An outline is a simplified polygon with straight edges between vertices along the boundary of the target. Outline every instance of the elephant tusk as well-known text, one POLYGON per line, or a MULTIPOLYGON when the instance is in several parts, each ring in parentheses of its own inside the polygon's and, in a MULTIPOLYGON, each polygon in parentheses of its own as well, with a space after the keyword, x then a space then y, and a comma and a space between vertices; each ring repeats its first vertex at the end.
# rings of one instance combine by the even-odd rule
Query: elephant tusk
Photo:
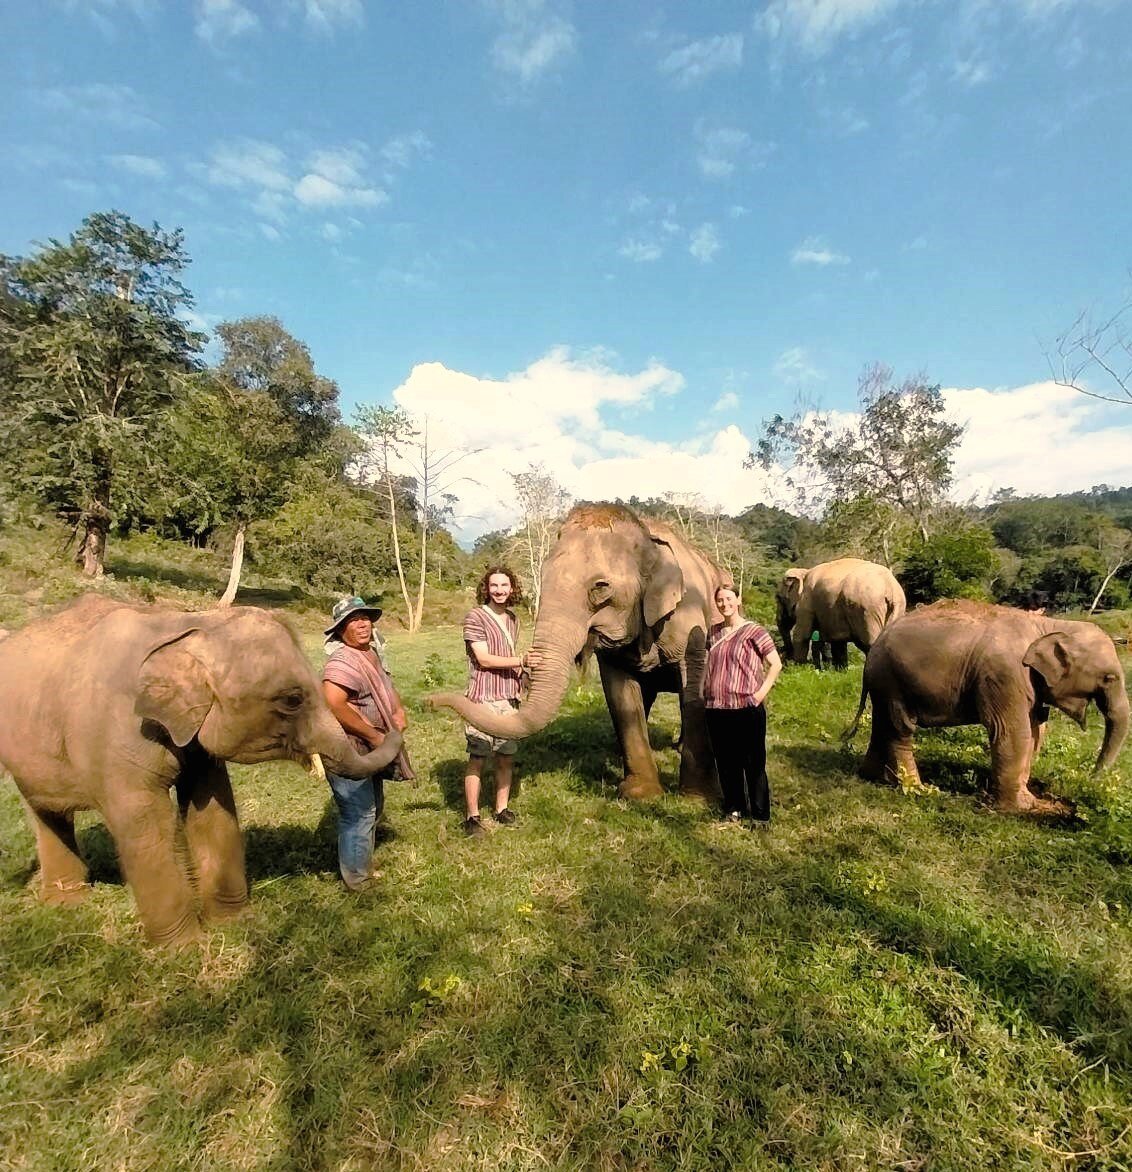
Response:
POLYGON ((309 760, 309 772, 321 781, 326 782, 327 778, 326 771, 319 753, 311 753, 309 760))

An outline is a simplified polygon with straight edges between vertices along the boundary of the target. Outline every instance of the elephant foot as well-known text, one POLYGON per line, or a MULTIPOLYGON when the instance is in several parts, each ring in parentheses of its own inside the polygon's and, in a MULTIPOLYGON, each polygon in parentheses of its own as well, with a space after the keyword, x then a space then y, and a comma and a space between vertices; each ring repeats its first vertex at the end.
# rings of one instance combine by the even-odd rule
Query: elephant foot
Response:
POLYGON ((894 785, 894 780, 889 777, 885 765, 867 756, 858 767, 857 773, 860 778, 874 782, 888 782, 894 785))
POLYGON ((51 882, 45 880, 41 882, 40 901, 50 906, 75 906, 85 901, 92 891, 92 885, 84 879, 58 879, 51 882))
POLYGON ((146 933, 151 942, 170 951, 177 951, 199 945, 205 937, 200 922, 194 914, 167 927, 156 927, 152 925, 146 925, 146 933))
POLYGON ((689 784, 681 783, 679 792, 682 797, 693 799, 709 806, 718 804, 720 798, 718 790, 711 789, 701 784, 689 784))
POLYGON ((216 922, 238 919, 247 908, 247 895, 239 897, 217 897, 205 900, 203 906, 203 914, 205 919, 216 922))
POLYGON ((664 792, 656 777, 641 777, 633 775, 627 775, 619 785, 618 794, 620 798, 638 801, 651 799, 661 796, 664 792))
POLYGON ((1074 807, 1063 799, 1039 797, 1025 787, 1020 791, 1009 795, 999 795, 994 801, 993 808, 997 813, 1038 818, 1058 819, 1072 817, 1074 813, 1074 807))

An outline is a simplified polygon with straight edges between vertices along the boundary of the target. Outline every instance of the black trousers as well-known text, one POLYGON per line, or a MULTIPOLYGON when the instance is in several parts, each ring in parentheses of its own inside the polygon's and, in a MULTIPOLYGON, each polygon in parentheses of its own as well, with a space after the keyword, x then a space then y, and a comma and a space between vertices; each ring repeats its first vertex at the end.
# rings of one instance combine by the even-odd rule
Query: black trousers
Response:
POLYGON ((766 705, 738 709, 706 709, 707 727, 722 789, 724 814, 738 813, 762 821, 770 820, 770 791, 766 768, 766 705))

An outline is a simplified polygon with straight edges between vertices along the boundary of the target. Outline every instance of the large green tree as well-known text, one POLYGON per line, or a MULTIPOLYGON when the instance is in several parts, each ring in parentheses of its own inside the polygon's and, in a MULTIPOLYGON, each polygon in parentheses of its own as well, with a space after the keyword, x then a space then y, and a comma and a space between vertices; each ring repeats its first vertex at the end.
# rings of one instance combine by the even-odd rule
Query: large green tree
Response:
POLYGON ((75 522, 81 538, 76 558, 88 576, 103 573, 107 538, 114 515, 116 470, 126 449, 135 463, 157 462, 155 421, 184 393, 204 339, 183 318, 193 300, 179 278, 189 263, 181 231, 141 226, 119 211, 89 215, 67 241, 50 240, 27 257, 0 257, 0 319, 7 462, 22 487, 75 522))
POLYGON ((252 317, 222 324, 215 330, 223 348, 218 366, 197 379, 189 393, 169 417, 171 483, 176 485, 177 500, 170 502, 174 511, 209 529, 224 522, 236 525, 229 583, 220 601, 223 606, 233 601, 239 584, 247 526, 254 520, 269 516, 282 505, 299 461, 330 442, 339 423, 337 384, 317 374, 308 350, 273 317, 252 317))
POLYGON ((756 450, 749 454, 748 466, 757 463, 767 469, 779 465, 802 510, 821 513, 833 503, 863 498, 891 508, 909 520, 926 542, 951 484, 955 449, 965 428, 947 419, 940 387, 918 377, 894 383, 892 371, 879 364, 865 369, 858 384, 858 411, 851 416, 827 410, 801 410, 789 418, 778 414, 766 423, 756 450))

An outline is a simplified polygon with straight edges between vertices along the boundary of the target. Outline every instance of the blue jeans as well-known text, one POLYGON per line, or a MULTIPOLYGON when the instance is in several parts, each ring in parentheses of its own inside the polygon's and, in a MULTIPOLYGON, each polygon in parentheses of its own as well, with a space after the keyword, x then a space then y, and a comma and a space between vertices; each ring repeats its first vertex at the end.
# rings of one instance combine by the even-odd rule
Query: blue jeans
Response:
POLYGON ((384 806, 383 777, 376 775, 361 779, 351 779, 327 771, 327 778, 338 809, 338 851, 340 872, 348 888, 357 889, 367 886, 370 880, 375 839, 375 828, 384 806))

